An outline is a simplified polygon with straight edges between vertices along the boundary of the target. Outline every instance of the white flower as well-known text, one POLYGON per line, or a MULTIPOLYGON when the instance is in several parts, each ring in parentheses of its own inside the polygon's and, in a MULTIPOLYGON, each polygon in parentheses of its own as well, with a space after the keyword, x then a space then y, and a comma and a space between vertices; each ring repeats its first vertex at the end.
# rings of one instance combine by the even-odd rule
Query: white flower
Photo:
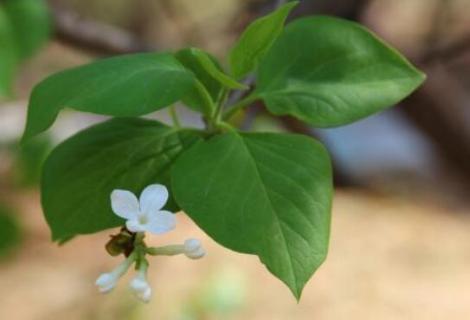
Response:
POLYGON ((131 255, 124 261, 113 270, 107 273, 102 273, 97 279, 95 283, 98 286, 101 293, 109 293, 116 287, 118 279, 124 275, 135 260, 135 256, 131 255))
POLYGON ((193 259, 199 259, 205 256, 206 253, 200 241, 196 239, 189 239, 184 242, 184 253, 188 258, 193 259))
POLYGON ((148 303, 150 300, 152 294, 152 290, 147 280, 147 276, 146 275, 147 271, 147 267, 143 266, 138 272, 137 276, 132 279, 130 283, 130 287, 136 296, 138 298, 142 301, 146 303, 148 303))
POLYGON ((175 228, 176 222, 175 215, 168 211, 161 210, 166 203, 169 195, 166 186, 155 184, 145 188, 141 194, 139 201, 134 194, 129 191, 123 190, 114 190, 111 195, 111 200, 112 208, 115 214, 127 220, 126 225, 127 229, 133 232, 143 232, 147 231, 156 234, 161 234, 169 231, 175 228))

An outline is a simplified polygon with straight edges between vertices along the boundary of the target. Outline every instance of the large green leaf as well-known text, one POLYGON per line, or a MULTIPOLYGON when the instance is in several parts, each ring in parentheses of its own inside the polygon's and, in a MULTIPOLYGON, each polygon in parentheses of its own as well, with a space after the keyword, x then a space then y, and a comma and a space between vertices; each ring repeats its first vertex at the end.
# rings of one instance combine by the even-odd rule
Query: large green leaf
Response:
MULTIPOLYGON (((290 12, 299 2, 295 1, 285 4, 272 13, 257 20, 250 24, 246 30, 242 34, 240 38, 231 51, 229 56, 232 73, 236 78, 240 78, 252 71, 255 70, 259 62, 268 51, 276 39, 282 31, 286 19, 290 12)), ((285 58, 290 59, 290 57, 285 58)))
POLYGON ((13 37, 13 32, 12 27, 8 18, 5 13, 3 8, 0 4, 0 97, 10 96, 12 92, 12 84, 17 64, 16 50, 15 43, 13 37))
POLYGON ((297 298, 299 299, 304 285, 324 260, 327 254, 330 223, 330 210, 332 194, 332 176, 329 158, 327 152, 321 144, 308 137, 297 135, 258 133, 252 134, 231 132, 217 136, 207 141, 197 143, 177 159, 172 171, 172 183, 174 195, 178 204, 196 223, 216 241, 230 249, 244 253, 256 254, 273 274, 287 284, 297 298))
POLYGON ((27 123, 23 139, 29 138, 45 130, 52 125, 60 110, 67 107, 82 111, 115 116, 140 116, 170 105, 183 97, 193 84, 193 75, 188 71, 170 54, 147 53, 122 56, 103 60, 55 74, 40 83, 32 92, 28 109, 27 123))
POLYGON ((50 18, 47 5, 43 0, 6 0, 2 3, 13 27, 14 35, 19 58, 28 58, 38 50, 41 46, 45 44, 49 37, 50 33, 50 18))
MULTIPOLYGON (((54 240, 61 241, 76 235, 93 233, 104 229, 123 225, 124 221, 111 212, 110 195, 113 189, 127 189, 139 195, 143 188, 153 183, 160 183, 169 186, 170 168, 176 157, 186 148, 199 139, 194 131, 179 131, 154 121, 131 118, 111 120, 83 131, 62 143, 53 151, 46 161, 43 171, 41 190, 43 210, 54 240)), ((172 199, 167 207, 172 210, 178 209, 172 199)))
POLYGON ((347 124, 372 114, 397 103, 417 88, 423 81, 425 76, 415 68, 402 56, 360 25, 341 19, 320 16, 300 19, 289 24, 260 64, 258 79, 257 95, 264 100, 269 110, 278 115, 292 115, 317 127, 327 127, 347 124))

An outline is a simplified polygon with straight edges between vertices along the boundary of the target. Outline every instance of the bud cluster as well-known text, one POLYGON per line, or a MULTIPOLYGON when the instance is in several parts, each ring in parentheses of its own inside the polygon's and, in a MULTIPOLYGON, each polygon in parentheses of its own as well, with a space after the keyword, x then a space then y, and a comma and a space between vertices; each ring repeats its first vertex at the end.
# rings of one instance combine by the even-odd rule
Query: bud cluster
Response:
POLYGON ((146 255, 159 256, 171 256, 183 254, 192 259, 200 259, 205 255, 205 251, 200 241, 196 239, 188 239, 182 244, 157 247, 147 247, 144 241, 146 231, 156 234, 162 234, 175 228, 176 220, 173 213, 161 210, 167 201, 169 195, 165 185, 150 185, 144 189, 139 199, 131 192, 124 190, 114 190, 111 195, 111 206, 116 215, 127 220, 125 225, 119 234, 112 236, 110 241, 106 245, 106 249, 110 255, 115 256, 122 254, 126 256, 125 260, 110 272, 101 274, 95 282, 101 293, 109 293, 115 288, 119 280, 134 264, 137 274, 129 283, 130 288, 137 298, 146 303, 150 301, 152 294, 152 289, 147 279, 147 273, 149 265, 146 255))

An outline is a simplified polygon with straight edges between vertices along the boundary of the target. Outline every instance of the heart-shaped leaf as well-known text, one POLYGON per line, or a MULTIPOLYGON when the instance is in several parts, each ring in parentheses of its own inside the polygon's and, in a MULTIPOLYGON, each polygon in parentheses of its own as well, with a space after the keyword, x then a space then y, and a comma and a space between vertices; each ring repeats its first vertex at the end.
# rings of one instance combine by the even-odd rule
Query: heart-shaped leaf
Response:
POLYGON ((242 253, 256 254, 273 274, 287 284, 296 297, 299 299, 304 285, 326 257, 328 246, 330 222, 330 210, 332 194, 332 178, 330 162, 327 152, 322 145, 310 138, 298 135, 276 134, 252 134, 229 132, 196 144, 178 158, 172 170, 172 183, 174 195, 178 204, 213 239, 226 247, 242 253))

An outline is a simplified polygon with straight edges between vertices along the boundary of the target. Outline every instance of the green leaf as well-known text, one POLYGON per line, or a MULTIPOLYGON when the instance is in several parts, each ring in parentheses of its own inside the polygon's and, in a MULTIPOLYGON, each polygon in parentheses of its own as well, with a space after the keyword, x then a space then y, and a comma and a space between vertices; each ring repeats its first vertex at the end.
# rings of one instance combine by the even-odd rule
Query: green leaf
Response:
MULTIPOLYGON (((215 109, 215 103, 223 90, 223 87, 220 82, 212 77, 205 68, 201 65, 192 48, 187 48, 179 51, 174 55, 179 61, 182 64, 193 73, 196 79, 190 91, 182 99, 183 103, 195 111, 202 112, 207 116, 211 116, 215 109)), ((221 70, 222 69, 213 56, 211 58, 216 67, 221 70)))
POLYGON ((220 82, 224 87, 231 89, 245 90, 249 88, 245 85, 240 83, 237 80, 226 74, 221 70, 205 52, 199 49, 193 48, 192 51, 195 56, 198 60, 201 65, 207 72, 211 76, 216 80, 220 82))
MULTIPOLYGON (((241 78, 257 68, 260 61, 266 54, 282 31, 285 22, 290 12, 298 3, 298 1, 293 1, 282 6, 272 13, 257 20, 252 23, 248 27, 243 33, 238 41, 232 49, 229 56, 232 74, 238 79, 241 78)), ((285 59, 290 59, 291 57, 286 56, 285 59)))
POLYGON ((332 191, 332 176, 330 162, 327 152, 322 145, 310 138, 298 135, 259 133, 252 134, 231 132, 217 136, 207 141, 197 143, 177 160, 172 170, 172 183, 175 199, 180 206, 204 231, 216 241, 226 247, 242 253, 256 254, 273 274, 287 284, 296 297, 300 298, 301 292, 306 282, 325 259, 327 253, 329 234, 332 191))
POLYGON ((276 115, 291 115, 318 127, 338 126, 350 123, 370 115, 397 103, 416 89, 426 77, 397 52, 357 23, 330 17, 310 17, 297 20, 288 25, 283 33, 260 64, 258 79, 257 95, 264 100, 269 110, 276 115))
POLYGON ((211 116, 215 110, 215 106, 223 91, 224 87, 230 89, 247 89, 247 87, 224 73, 218 61, 212 56, 202 50, 195 48, 187 48, 176 53, 176 57, 185 67, 193 72, 197 80, 195 82, 191 91, 183 98, 183 102, 189 107, 196 111, 201 111, 207 116, 211 116))
POLYGON ((12 92, 12 85, 17 65, 16 49, 14 40, 13 39, 13 32, 12 27, 9 20, 3 8, 0 4, 0 98, 2 97, 11 96, 12 92))
POLYGON ((52 125, 61 109, 67 107, 82 111, 106 115, 121 116, 140 116, 157 110, 167 106, 182 98, 191 87, 193 83, 193 75, 188 71, 170 54, 145 53, 121 56, 102 60, 83 66, 58 73, 49 77, 34 88, 29 103, 26 128, 24 133, 23 140, 30 138, 45 130, 52 125))
POLYGON ((7 0, 2 3, 13 27, 14 36, 18 52, 18 56, 22 59, 30 57, 40 48, 46 43, 50 35, 51 27, 50 22, 50 18, 47 5, 43 0, 7 0))
POLYGON ((6 208, 2 205, 0 205, 0 259, 8 257, 12 252, 19 244, 21 240, 21 231, 17 220, 14 214, 10 210, 6 208))
MULTIPOLYGON (((44 213, 52 232, 53 239, 59 242, 79 234, 87 234, 122 225, 125 221, 111 212, 110 195, 113 189, 126 189, 138 194, 148 185, 158 182, 169 187, 170 171, 173 162, 183 150, 199 139, 198 135, 193 131, 178 131, 155 121, 133 118, 111 120, 95 126, 81 132, 59 145, 48 158, 44 166, 41 189, 42 204, 44 213)), ((167 208, 174 211, 178 209, 172 199, 167 208)))

